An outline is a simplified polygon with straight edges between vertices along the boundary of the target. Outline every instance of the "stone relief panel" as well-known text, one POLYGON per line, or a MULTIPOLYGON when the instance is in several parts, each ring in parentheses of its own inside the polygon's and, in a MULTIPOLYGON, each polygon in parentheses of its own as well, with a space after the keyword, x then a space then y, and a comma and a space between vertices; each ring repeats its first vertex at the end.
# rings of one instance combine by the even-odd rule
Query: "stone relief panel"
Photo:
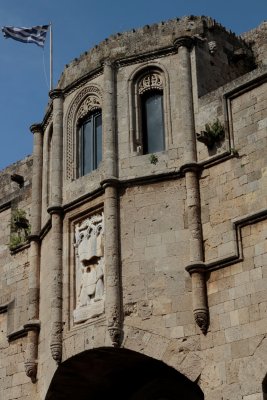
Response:
POLYGON ((105 290, 104 286, 105 270, 104 245, 104 218, 103 213, 87 217, 87 218, 75 225, 75 241, 74 245, 75 249, 75 253, 76 303, 76 307, 73 313, 74 323, 80 323, 97 316, 101 315, 104 311, 105 290))

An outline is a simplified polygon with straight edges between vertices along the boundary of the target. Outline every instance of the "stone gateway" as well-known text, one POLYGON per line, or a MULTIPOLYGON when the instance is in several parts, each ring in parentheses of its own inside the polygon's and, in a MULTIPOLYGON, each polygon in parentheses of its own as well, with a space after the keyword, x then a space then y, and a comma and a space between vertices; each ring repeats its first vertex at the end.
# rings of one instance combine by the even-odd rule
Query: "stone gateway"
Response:
POLYGON ((267 396, 267 49, 267 22, 238 38, 211 18, 192 16, 160 23, 110 37, 66 66, 56 88, 50 92, 51 100, 42 121, 31 126, 34 142, 32 155, 0 172, 0 266, 1 276, 0 311, 0 399, 37 400, 94 399, 163 400, 266 400, 267 396))

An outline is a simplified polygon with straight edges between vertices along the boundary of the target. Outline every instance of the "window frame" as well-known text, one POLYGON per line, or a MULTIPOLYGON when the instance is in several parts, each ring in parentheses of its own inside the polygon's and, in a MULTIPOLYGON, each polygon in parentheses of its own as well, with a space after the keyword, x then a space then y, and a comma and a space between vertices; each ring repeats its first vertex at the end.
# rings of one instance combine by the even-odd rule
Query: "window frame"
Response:
POLYGON ((91 111, 84 117, 78 121, 77 128, 77 158, 77 177, 81 177, 91 173, 97 169, 102 160, 103 154, 102 146, 103 134, 102 110, 98 108, 91 111), (92 127, 91 136, 89 140, 91 141, 90 151, 91 167, 87 170, 85 166, 84 158, 85 134, 85 126, 92 120, 92 127), (101 136, 100 145, 99 142, 97 132, 97 119, 101 116, 101 136), (101 156, 98 161, 98 151, 101 147, 101 156))
POLYGON ((129 79, 129 123, 130 145, 129 149, 131 154, 141 155, 148 154, 144 151, 143 142, 142 117, 142 108, 141 97, 144 92, 159 90, 162 94, 162 111, 164 135, 164 148, 160 151, 168 151, 173 142, 172 130, 170 95, 169 80, 168 73, 165 67, 158 63, 155 63, 145 67, 143 66, 138 68, 133 71, 129 79))

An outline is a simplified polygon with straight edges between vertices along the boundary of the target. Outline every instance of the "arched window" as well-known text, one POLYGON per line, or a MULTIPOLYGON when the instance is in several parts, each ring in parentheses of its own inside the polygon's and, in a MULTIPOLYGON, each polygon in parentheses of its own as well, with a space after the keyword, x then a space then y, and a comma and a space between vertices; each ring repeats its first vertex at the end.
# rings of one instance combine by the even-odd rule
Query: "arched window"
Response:
POLYGON ((98 168, 102 160, 102 97, 100 89, 93 85, 85 87, 76 94, 69 108, 65 122, 65 128, 67 132, 65 148, 66 150, 65 162, 66 180, 74 180, 91 172, 98 168))
POLYGON ((137 151, 139 151, 143 154, 158 152, 165 150, 165 145, 166 141, 165 134, 164 107, 164 95, 163 74, 158 70, 150 70, 142 74, 135 84, 135 92, 136 110, 139 110, 136 113, 136 135, 134 139, 137 147, 137 151))
POLYGON ((143 154, 147 154, 162 151, 165 149, 164 121, 163 110, 163 95, 162 91, 154 90, 149 90, 144 93, 141 97, 142 128, 143 148, 143 154))
POLYGON ((79 152, 78 157, 78 172, 79 176, 85 175, 91 172, 97 168, 102 160, 102 116, 101 111, 97 110, 91 113, 85 118, 80 122, 78 129, 78 140, 79 144, 78 149, 79 152))

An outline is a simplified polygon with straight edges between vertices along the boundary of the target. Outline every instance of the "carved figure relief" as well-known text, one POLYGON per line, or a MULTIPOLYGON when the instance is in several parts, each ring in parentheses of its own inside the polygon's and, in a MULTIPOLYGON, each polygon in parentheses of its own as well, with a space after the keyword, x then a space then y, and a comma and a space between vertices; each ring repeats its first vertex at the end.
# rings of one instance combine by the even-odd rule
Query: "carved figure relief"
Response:
POLYGON ((90 318, 98 316, 104 312, 104 296, 105 292, 104 287, 105 265, 104 260, 104 236, 103 213, 85 219, 85 220, 75 226, 75 253, 76 275, 76 307, 74 311, 74 322, 77 323, 82 322, 90 318))

